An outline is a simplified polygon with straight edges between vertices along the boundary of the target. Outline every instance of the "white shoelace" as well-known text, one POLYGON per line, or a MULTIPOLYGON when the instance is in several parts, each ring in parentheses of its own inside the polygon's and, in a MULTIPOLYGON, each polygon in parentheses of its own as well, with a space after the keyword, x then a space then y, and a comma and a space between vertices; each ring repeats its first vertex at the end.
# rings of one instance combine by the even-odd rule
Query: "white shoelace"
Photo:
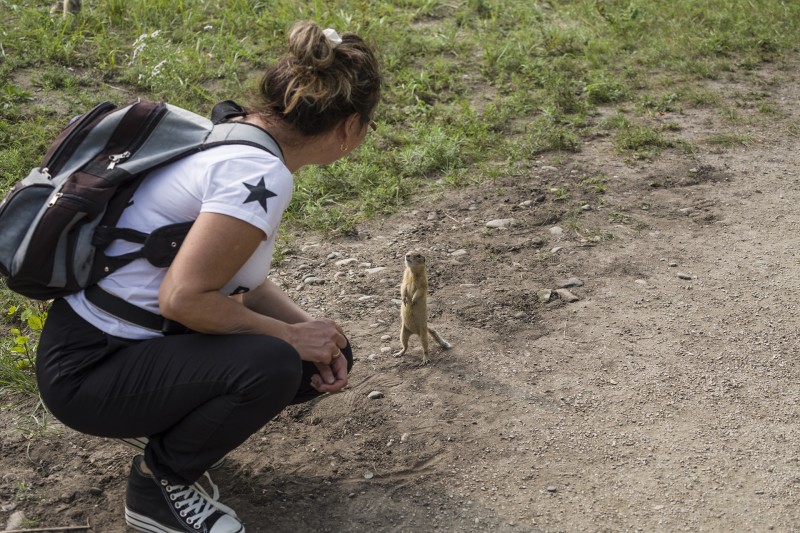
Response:
POLYGON ((180 512, 181 517, 185 518, 188 524, 198 527, 202 525, 204 521, 218 510, 237 519, 236 513, 232 509, 218 501, 219 497, 219 488, 213 481, 207 471, 205 475, 212 488, 213 496, 208 494, 205 489, 197 483, 188 486, 180 485, 167 485, 166 489, 174 503, 174 507, 180 512))

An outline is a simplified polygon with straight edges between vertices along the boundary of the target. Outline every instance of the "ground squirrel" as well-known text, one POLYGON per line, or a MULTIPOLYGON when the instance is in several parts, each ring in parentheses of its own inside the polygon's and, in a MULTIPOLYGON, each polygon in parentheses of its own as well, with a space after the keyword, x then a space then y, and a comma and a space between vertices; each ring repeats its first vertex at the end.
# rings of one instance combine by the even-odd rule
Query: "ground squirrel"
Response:
POLYGON ((427 325, 427 298, 428 284, 424 256, 417 252, 411 251, 405 254, 405 267, 401 287, 401 319, 402 323, 401 330, 401 336, 402 350, 393 355, 401 356, 407 351, 409 338, 413 334, 419 335, 423 349, 423 364, 427 364, 429 352, 429 334, 440 344, 443 349, 448 349, 452 346, 445 340, 432 328, 427 325))
POLYGON ((52 4, 50 13, 54 15, 57 14, 62 14, 65 18, 70 14, 74 15, 80 12, 82 5, 82 0, 58 0, 52 4))

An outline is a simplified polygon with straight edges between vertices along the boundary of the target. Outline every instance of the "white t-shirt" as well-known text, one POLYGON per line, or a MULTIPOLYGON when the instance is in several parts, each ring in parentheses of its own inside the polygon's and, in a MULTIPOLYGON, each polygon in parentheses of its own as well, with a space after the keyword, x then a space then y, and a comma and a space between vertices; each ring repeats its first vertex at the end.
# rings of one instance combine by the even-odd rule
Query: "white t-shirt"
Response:
MULTIPOLYGON (((244 221, 264 231, 267 236, 244 265, 220 291, 227 295, 241 293, 255 288, 265 281, 268 274, 276 236, 283 213, 291 200, 293 181, 290 171, 277 157, 261 149, 243 145, 227 145, 210 149, 187 157, 154 172, 144 180, 135 192, 131 204, 123 213, 117 227, 131 228, 147 233, 166 225, 195 220, 201 212, 224 214, 244 221)), ((168 269, 155 267, 144 259, 137 259, 98 282, 104 290, 148 311, 159 314, 158 291, 168 269)), ((156 337, 162 334, 120 320, 104 312, 87 301, 83 291, 66 297, 67 302, 81 317, 108 334, 131 339, 142 339, 156 337)), ((137 250, 142 245, 116 240, 106 249, 106 255, 113 256, 137 250)))

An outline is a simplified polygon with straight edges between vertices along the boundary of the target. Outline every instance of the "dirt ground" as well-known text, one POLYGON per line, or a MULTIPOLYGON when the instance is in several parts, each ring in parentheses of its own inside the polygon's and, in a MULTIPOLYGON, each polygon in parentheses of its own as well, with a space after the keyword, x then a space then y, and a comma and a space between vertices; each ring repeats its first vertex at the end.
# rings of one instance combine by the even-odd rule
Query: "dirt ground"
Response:
MULTIPOLYGON (((360 225, 357 236, 332 240, 300 234, 272 277, 315 314, 336 319, 349 334, 357 359, 347 391, 287 410, 228 457, 226 464, 214 474, 226 503, 238 511, 249 532, 343 532, 800 531, 800 488, 797 329, 800 192, 798 137, 800 98, 795 67, 785 71, 769 65, 755 72, 741 71, 707 86, 727 96, 723 104, 657 115, 652 121, 673 124, 667 136, 691 142, 697 152, 669 148, 650 160, 636 160, 615 151, 611 137, 599 136, 583 144, 578 154, 547 154, 514 164, 512 174, 486 186, 432 193, 402 214, 360 225), (399 347, 398 292, 404 252, 416 248, 428 258, 430 321, 454 346, 450 351, 432 350, 432 364, 422 366, 418 337, 402 359, 391 356, 399 347), (586 178, 605 176, 605 192, 596 190, 586 178), (487 221, 514 219, 501 228, 487 228, 487 221)), ((41 528, 80 525, 93 532, 124 531, 124 484, 132 452, 116 442, 77 434, 50 421, 47 431, 30 436, 20 408, 0 412, 0 526, 23 516, 41 528)))

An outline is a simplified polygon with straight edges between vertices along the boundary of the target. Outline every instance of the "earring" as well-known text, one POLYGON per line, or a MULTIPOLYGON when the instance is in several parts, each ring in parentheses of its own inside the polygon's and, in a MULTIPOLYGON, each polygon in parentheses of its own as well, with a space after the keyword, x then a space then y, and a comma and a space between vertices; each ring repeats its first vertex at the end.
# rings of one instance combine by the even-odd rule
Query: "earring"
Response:
POLYGON ((346 152, 349 148, 346 144, 342 144, 340 147, 340 149, 342 152, 346 152))

